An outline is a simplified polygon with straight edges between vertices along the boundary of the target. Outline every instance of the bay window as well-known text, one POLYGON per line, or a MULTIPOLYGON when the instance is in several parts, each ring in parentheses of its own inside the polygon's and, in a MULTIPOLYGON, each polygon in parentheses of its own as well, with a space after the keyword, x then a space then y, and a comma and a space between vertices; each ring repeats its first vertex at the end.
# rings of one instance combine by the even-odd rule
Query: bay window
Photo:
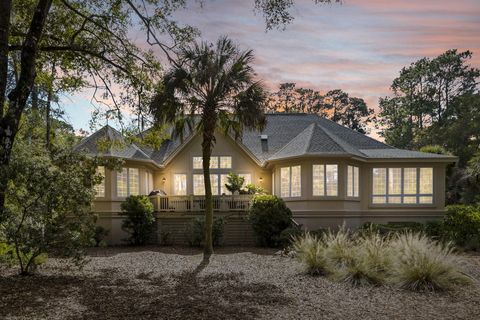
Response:
POLYGON ((96 172, 98 176, 99 174, 102 178, 102 180, 100 184, 97 184, 94 186, 95 194, 96 197, 105 197, 105 167, 103 166, 98 166, 96 172))
POLYGON ((355 166, 348 166, 347 169, 347 196, 350 197, 359 197, 359 168, 355 166))
POLYGON ((322 165, 312 165, 312 186, 313 190, 312 192, 313 196, 338 196, 338 165, 330 164, 325 165, 321 164, 322 165))
POLYGON ((291 167, 284 167, 280 169, 280 181, 281 179, 280 191, 281 197, 301 197, 301 166, 293 166, 291 167))
POLYGON ((139 195, 139 168, 122 168, 122 170, 117 172, 117 185, 116 183, 117 195, 119 197, 126 197, 130 195, 139 195))
POLYGON ((372 172, 372 204, 433 204, 433 168, 374 168, 372 172))

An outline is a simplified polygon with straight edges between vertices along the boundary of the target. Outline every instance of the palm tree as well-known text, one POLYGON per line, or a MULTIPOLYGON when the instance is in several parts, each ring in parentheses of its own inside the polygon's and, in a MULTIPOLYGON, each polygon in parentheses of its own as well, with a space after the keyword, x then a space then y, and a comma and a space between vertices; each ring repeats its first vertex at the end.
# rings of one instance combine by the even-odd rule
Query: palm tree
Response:
POLYGON ((231 135, 238 140, 244 128, 255 129, 262 129, 265 124, 264 107, 265 93, 260 83, 254 80, 254 73, 251 65, 253 54, 252 50, 241 51, 232 41, 225 37, 221 37, 214 45, 203 42, 194 44, 180 51, 178 60, 170 71, 163 78, 162 88, 151 103, 151 110, 158 124, 171 124, 176 134, 182 135, 187 128, 203 136, 202 151, 205 194, 205 230, 204 261, 208 262, 213 250, 212 240, 213 206, 210 176, 210 159, 215 140, 215 131, 231 135))

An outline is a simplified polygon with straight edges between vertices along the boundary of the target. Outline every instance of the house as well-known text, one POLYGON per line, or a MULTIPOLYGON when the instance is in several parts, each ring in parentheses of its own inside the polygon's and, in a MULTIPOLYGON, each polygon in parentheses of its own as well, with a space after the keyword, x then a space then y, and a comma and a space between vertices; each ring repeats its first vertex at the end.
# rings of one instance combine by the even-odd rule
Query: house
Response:
MULTIPOLYGON (((227 173, 234 172, 242 175, 246 181, 262 187, 268 192, 282 197, 293 213, 294 220, 307 229, 338 226, 344 223, 349 227, 357 227, 366 222, 388 223, 413 221, 424 222, 442 217, 444 210, 445 178, 446 165, 456 161, 456 157, 397 149, 314 114, 267 114, 267 125, 263 131, 245 131, 239 140, 217 133, 211 161, 211 176, 215 215, 229 217, 224 231, 226 244, 247 244, 253 241, 251 229, 245 219, 251 195, 229 195, 225 187, 227 173)), ((107 125, 83 140, 76 148, 86 153, 125 159, 123 171, 113 172, 105 168, 98 168, 105 177, 103 184, 98 186, 94 209, 99 215, 98 223, 111 230, 109 243, 119 243, 124 236, 121 231, 120 204, 129 194, 148 194, 153 190, 159 190, 158 194, 151 196, 156 211, 158 224, 158 242, 162 239, 177 243, 184 241, 185 228, 193 218, 203 214, 204 194, 201 151, 201 136, 186 132, 182 139, 175 137, 164 141, 158 150, 152 150, 132 143, 122 148, 111 147, 100 152, 97 142, 104 138, 112 141, 123 140, 121 134, 107 125)))

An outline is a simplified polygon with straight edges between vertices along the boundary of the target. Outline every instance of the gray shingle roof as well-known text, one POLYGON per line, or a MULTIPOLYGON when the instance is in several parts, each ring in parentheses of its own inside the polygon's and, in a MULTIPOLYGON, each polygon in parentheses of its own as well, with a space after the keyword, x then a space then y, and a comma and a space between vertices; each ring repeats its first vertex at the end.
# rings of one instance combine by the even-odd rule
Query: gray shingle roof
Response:
MULTIPOLYGON (((454 161, 456 157, 397 149, 357 132, 314 114, 291 114, 279 113, 277 114, 267 114, 267 124, 262 132, 254 130, 245 130, 239 141, 243 146, 248 151, 261 163, 295 157, 310 156, 336 156, 357 157, 367 159, 441 159, 454 161), (267 135, 267 140, 261 139, 261 135, 267 135)), ((186 129, 182 139, 178 136, 167 139, 163 142, 159 150, 153 150, 132 144, 122 150, 108 150, 104 155, 114 156, 142 160, 150 159, 159 165, 163 165, 170 156, 184 145, 192 136, 190 131, 186 129)), ((84 149, 90 153, 99 154, 95 143, 102 137, 107 137, 111 139, 123 139, 118 131, 110 127, 106 126, 82 141, 77 147, 77 151, 84 149)))

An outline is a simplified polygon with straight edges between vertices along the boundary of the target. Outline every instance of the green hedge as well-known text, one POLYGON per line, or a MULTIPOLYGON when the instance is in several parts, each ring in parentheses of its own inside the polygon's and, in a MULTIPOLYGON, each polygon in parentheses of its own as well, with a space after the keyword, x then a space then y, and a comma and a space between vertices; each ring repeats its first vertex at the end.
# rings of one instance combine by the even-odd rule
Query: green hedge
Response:
POLYGON ((292 212, 281 198, 273 195, 258 195, 254 197, 249 214, 249 220, 256 235, 257 239, 258 245, 268 247, 277 247, 282 245, 283 240, 281 236, 282 231, 292 226, 292 212))
POLYGON ((480 206, 470 205, 451 205, 446 207, 446 214, 443 221, 443 230, 441 230, 443 236, 455 242, 458 246, 467 247, 473 246, 473 249, 478 249, 480 240, 480 206))

